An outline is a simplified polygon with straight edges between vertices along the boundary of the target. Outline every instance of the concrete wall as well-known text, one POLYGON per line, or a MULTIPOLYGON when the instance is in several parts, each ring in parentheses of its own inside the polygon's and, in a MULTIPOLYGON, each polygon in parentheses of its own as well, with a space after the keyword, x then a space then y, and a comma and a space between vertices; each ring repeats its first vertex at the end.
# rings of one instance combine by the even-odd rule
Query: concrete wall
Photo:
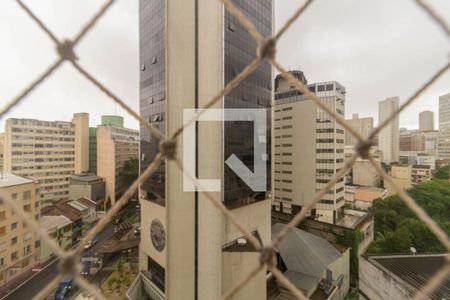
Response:
MULTIPOLYGON (((369 160, 364 160, 358 159, 354 164, 352 168, 353 170, 353 184, 363 186, 376 187, 380 187, 380 176, 376 170, 371 164, 369 160)), ((379 160, 375 160, 379 163, 380 164, 379 160)))
MULTIPOLYGON (((332 277, 334 285, 339 276, 343 275, 343 279, 342 284, 339 288, 337 292, 333 299, 341 300, 345 299, 346 296, 349 290, 350 282, 350 249, 347 249, 343 254, 342 252, 342 257, 331 264, 327 267, 332 273, 332 277)), ((325 273, 323 278, 327 278, 325 273)))
POLYGON ((75 126, 75 173, 87 172, 89 169, 89 113, 75 113, 72 122, 75 126))
MULTIPOLYGON (((222 294, 223 294, 230 290, 235 284, 259 266, 259 252, 223 252, 223 261, 222 266, 223 270, 222 285, 222 294)), ((265 276, 265 271, 263 270, 257 274, 254 278, 233 296, 232 300, 243 300, 266 299, 265 276), (260 283, 264 283, 263 287, 260 283)))
POLYGON ((370 300, 383 300, 387 299, 394 300, 402 300, 410 298, 410 292, 398 281, 380 269, 375 266, 364 257, 360 256, 359 261, 359 288, 370 300))

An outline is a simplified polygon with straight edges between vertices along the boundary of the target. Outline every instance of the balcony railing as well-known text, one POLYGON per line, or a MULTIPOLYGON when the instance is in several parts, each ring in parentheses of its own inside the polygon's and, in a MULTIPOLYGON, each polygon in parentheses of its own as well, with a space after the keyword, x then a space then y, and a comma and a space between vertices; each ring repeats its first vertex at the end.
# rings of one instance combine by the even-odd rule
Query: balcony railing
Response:
POLYGON ((147 276, 148 272, 141 271, 132 284, 126 293, 127 298, 131 300, 147 299, 158 300, 165 300, 165 296, 163 292, 159 290, 157 286, 151 282, 150 278, 147 276))

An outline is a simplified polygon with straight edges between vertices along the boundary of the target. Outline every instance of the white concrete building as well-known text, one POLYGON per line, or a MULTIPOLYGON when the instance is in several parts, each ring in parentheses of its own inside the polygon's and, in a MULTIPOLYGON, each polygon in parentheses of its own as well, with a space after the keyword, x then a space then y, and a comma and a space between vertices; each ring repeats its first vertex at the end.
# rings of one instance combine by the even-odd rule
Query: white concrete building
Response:
POLYGON ((424 131, 434 131, 434 112, 430 111, 426 110, 428 111, 422 111, 419 115, 419 131, 423 132, 424 131))
MULTIPOLYGON (((387 163, 395 162, 399 160, 399 116, 397 115, 391 122, 380 131, 379 136, 379 148, 383 154, 383 161, 387 163)), ((379 125, 384 121, 390 117, 399 107, 399 97, 391 97, 379 102, 379 125)))
MULTIPOLYGON (((273 176, 273 191, 275 210, 292 215, 310 203, 316 193, 320 190, 335 176, 339 169, 343 167, 345 158, 344 145, 345 136, 343 127, 339 124, 323 110, 317 107, 315 103, 291 87, 284 78, 278 75, 275 82, 275 104, 273 110, 273 148, 274 155, 273 176)), ((342 208, 345 203, 344 198, 344 180, 342 179, 326 194, 309 214, 321 221, 333 224, 342 217, 342 208)), ((345 88, 337 82, 324 82, 320 83, 308 84, 308 88, 318 96, 330 109, 343 116, 345 107, 345 88)), ((290 71, 293 75, 300 78, 307 83, 302 71, 290 71)))
MULTIPOLYGON (((372 131, 374 127, 374 119, 371 117, 360 118, 358 114, 354 113, 356 114, 353 114, 351 119, 346 119, 347 124, 358 132, 365 138, 369 136, 372 131)), ((346 132, 345 145, 348 146, 353 145, 353 146, 357 144, 357 139, 352 135, 348 132, 346 132)))
POLYGON ((448 93, 439 97, 439 136, 438 153, 439 159, 450 159, 450 93, 448 93))

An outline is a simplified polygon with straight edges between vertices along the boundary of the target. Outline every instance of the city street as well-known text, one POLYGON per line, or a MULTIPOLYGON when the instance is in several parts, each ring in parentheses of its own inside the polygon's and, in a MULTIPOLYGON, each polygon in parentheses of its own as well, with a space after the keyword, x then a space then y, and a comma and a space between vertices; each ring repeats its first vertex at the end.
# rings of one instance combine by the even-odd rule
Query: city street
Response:
MULTIPOLYGON (((37 293, 51 282, 56 276, 58 274, 57 267, 59 259, 55 259, 55 260, 42 270, 39 272, 33 275, 33 277, 14 290, 4 294, 1 299, 10 300, 28 300, 33 298, 37 293)), ((99 239, 98 243, 89 250, 90 253, 104 241, 107 240, 110 236, 114 234, 114 224, 108 223, 104 230, 98 235, 99 239)))

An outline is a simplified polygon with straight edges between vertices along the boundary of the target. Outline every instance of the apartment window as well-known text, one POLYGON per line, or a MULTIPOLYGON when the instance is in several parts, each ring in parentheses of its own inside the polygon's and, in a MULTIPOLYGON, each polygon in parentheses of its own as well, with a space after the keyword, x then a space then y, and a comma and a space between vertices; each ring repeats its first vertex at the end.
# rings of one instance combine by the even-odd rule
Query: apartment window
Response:
POLYGON ((321 198, 320 203, 329 204, 334 204, 334 202, 335 201, 326 199, 322 199, 321 198))
POLYGON ((6 242, 2 242, 1 244, 0 242, 0 252, 2 252, 6 250, 6 242))
POLYGON ((25 234, 24 233, 23 240, 24 241, 26 241, 31 239, 32 237, 30 232, 29 232, 25 234))
POLYGON ((335 161, 332 159, 316 159, 316 163, 332 163, 335 161))
POLYGON ((317 91, 320 92, 325 91, 325 86, 323 85, 318 85, 317 87, 317 91))
POLYGON ((18 193, 13 193, 12 195, 12 199, 15 200, 19 199, 18 198, 18 193))
POLYGON ((39 248, 40 246, 40 240, 36 240, 34 246, 35 248, 39 248))
POLYGON ((25 191, 23 194, 23 200, 30 200, 31 198, 31 191, 25 191))
POLYGON ((284 192, 292 192, 292 189, 288 189, 284 188, 281 190, 284 192))
POLYGON ((281 154, 284 156, 292 156, 292 153, 284 152, 281 154))
POLYGON ((14 261, 18 259, 18 252, 16 251, 12 253, 11 254, 11 260, 14 261))
POLYGON ((282 144, 283 147, 292 147, 292 144, 282 144))
POLYGON ((11 230, 14 230, 18 228, 18 224, 19 223, 15 222, 11 224, 11 230))
POLYGON ((23 208, 25 212, 31 212, 31 206, 29 203, 28 205, 24 205, 23 208))
POLYGON ((26 222, 22 222, 23 229, 24 228, 28 227, 27 226, 27 223, 26 222))
POLYGON ((325 88, 326 88, 327 91, 332 91, 333 89, 333 84, 327 84, 325 88))
POLYGON ((0 228, 0 236, 2 236, 6 234, 6 228, 7 227, 3 226, 1 227, 0 228))
POLYGON ((282 162, 282 165, 292 165, 292 162, 282 162))
POLYGON ((334 149, 318 149, 317 148, 316 153, 334 153, 334 149))
POLYGON ((30 253, 31 253, 31 249, 32 251, 31 246, 32 245, 26 245, 28 246, 24 247, 24 255, 26 255, 30 253))
POLYGON ((344 130, 340 129, 336 129, 336 132, 342 134, 344 134, 344 130))
POLYGON ((35 204, 35 208, 38 208, 40 205, 40 201, 36 201, 35 204))
POLYGON ((283 179, 282 182, 285 183, 292 183, 292 180, 283 179))
POLYGON ((333 143, 334 141, 334 139, 317 139, 316 142, 319 143, 333 143))
POLYGON ((334 133, 334 129, 332 128, 327 128, 325 129, 318 129, 317 128, 316 133, 334 133))
POLYGON ((285 111, 289 111, 293 109, 292 107, 286 107, 281 110, 285 111))
POLYGON ((286 171, 282 171, 282 174, 292 174, 292 171, 288 171, 284 170, 286 171))
POLYGON ((15 245, 18 241, 18 237, 15 237, 11 239, 11 246, 15 245))
POLYGON ((0 266, 4 266, 5 262, 4 263, 4 258, 0 258, 0 266))
POLYGON ((1 211, 0 214, 0 221, 5 221, 6 219, 6 211, 1 211))
POLYGON ((342 192, 344 189, 344 187, 340 187, 342 188, 338 188, 336 191, 336 193, 342 192))
POLYGON ((38 213, 36 216, 35 214, 35 221, 39 221, 40 217, 38 213))
POLYGON ((283 117, 282 120, 291 120, 292 118, 292 116, 286 116, 288 117, 283 117))
POLYGON ((285 125, 287 126, 282 126, 282 129, 291 129, 292 127, 292 125, 285 125))

